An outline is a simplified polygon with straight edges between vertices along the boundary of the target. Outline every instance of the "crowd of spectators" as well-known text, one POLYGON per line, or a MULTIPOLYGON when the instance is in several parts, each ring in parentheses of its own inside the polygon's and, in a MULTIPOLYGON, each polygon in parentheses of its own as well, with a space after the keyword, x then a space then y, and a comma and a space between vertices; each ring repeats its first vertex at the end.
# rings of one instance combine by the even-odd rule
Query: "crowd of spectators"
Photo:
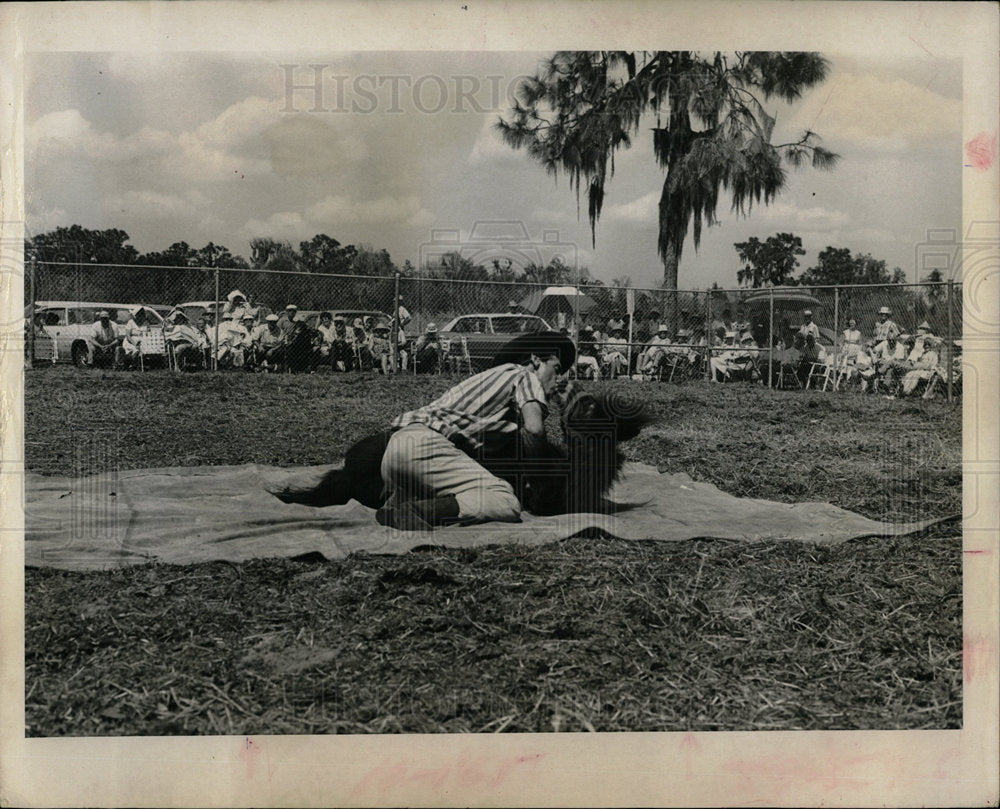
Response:
MULTIPOLYGON (((919 324, 914 335, 903 333, 885 305, 879 311, 871 339, 865 341, 856 320, 851 318, 830 351, 821 344, 821 332, 810 310, 803 310, 801 324, 793 328, 783 321, 770 351, 763 350, 750 323, 738 312, 735 319, 728 308, 706 329, 682 327, 673 332, 654 311, 652 319, 634 325, 628 341, 626 319, 613 317, 604 324, 592 323, 585 314, 574 336, 578 344, 577 373, 581 378, 612 379, 625 375, 645 380, 706 376, 716 383, 743 379, 799 388, 855 385, 863 392, 877 392, 893 397, 932 391, 938 379, 947 379, 940 337, 933 334, 927 320, 919 324)), ((297 305, 288 303, 280 315, 252 306, 242 291, 232 290, 218 314, 209 307, 192 323, 180 307, 167 314, 162 327, 163 344, 174 366, 183 371, 214 367, 262 372, 371 371, 387 374, 403 369, 430 374, 441 369, 445 359, 436 323, 431 322, 412 340, 405 332, 412 318, 401 302, 394 318, 356 317, 349 322, 342 315, 323 310, 312 326, 299 319, 297 305), (391 344, 394 326, 398 342, 391 344)), ((116 330, 107 311, 101 311, 90 335, 91 362, 122 367, 135 366, 151 328, 140 306, 122 330, 116 330)), ((952 377, 960 376, 960 359, 955 360, 952 377)))

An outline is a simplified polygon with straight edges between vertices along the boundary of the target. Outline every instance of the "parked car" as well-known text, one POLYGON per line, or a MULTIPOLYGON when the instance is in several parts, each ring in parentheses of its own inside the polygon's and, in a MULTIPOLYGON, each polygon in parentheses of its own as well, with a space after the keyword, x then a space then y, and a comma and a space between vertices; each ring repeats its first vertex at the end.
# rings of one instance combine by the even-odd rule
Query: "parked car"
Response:
POLYGON ((484 313, 457 316, 439 330, 439 339, 443 351, 453 355, 468 353, 473 371, 480 371, 490 367, 496 354, 511 340, 519 335, 553 330, 543 318, 528 314, 484 313))
POLYGON ((90 358, 89 335, 100 311, 107 310, 117 333, 122 334, 125 326, 136 310, 145 308, 148 321, 155 328, 161 327, 165 316, 173 307, 162 305, 131 304, 100 302, 68 301, 36 301, 33 322, 35 329, 35 359, 50 359, 54 362, 72 362, 79 366, 87 364, 90 358))

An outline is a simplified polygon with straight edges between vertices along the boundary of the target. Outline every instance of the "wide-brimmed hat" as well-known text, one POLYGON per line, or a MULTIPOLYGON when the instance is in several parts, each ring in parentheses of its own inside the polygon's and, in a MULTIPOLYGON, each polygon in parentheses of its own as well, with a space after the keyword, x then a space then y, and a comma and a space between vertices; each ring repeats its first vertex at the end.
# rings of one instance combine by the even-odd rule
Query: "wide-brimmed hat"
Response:
POLYGON ((352 324, 353 328, 359 328, 364 329, 364 321, 360 318, 355 318, 352 324))
POLYGON ((886 306, 882 306, 879 310, 878 314, 882 314, 891 315, 891 310, 886 306))
POLYGON ((693 336, 691 330, 686 329, 682 329, 678 331, 676 336, 679 338, 689 337, 693 336))
POLYGON ((803 317, 804 316, 808 316, 810 317, 814 314, 811 310, 807 309, 802 312, 803 317))
POLYGON ((576 347, 568 336, 560 333, 551 331, 545 332, 528 333, 517 336, 500 349, 493 359, 493 366, 509 363, 522 363, 533 355, 541 356, 558 355, 563 370, 567 370, 572 367, 576 357, 576 347))
POLYGON ((227 300, 232 301, 237 297, 243 298, 245 300, 247 296, 237 289, 230 292, 227 296, 227 300))
POLYGON ((928 321, 925 320, 917 326, 917 330, 921 330, 930 331, 931 327, 928 321))
POLYGON ((277 322, 278 320, 279 319, 277 315, 273 314, 268 314, 265 318, 267 322, 277 322))
POLYGON ((754 340, 753 335, 749 332, 745 332, 741 338, 741 342, 752 341, 754 340))
POLYGON ((435 334, 438 332, 438 328, 436 324, 432 322, 427 324, 425 328, 425 333, 430 334, 435 334))
POLYGON ((657 328, 657 333, 664 332, 668 332, 669 334, 669 327, 665 324, 659 324, 657 328))
POLYGON ((293 310, 297 311, 298 309, 297 305, 293 304, 287 304, 285 308, 285 310, 293 310))
POLYGON ((103 310, 98 313, 98 319, 105 318, 109 318, 110 316, 109 312, 107 310, 103 310))

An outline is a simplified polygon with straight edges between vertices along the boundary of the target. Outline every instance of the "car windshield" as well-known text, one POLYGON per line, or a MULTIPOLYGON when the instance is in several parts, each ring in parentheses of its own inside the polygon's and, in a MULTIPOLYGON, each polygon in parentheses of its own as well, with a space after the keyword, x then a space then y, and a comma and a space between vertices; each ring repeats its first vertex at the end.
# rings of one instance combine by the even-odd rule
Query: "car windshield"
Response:
POLYGON ((497 333, 532 333, 546 330, 544 324, 540 319, 531 317, 499 316, 493 318, 493 330, 497 333))

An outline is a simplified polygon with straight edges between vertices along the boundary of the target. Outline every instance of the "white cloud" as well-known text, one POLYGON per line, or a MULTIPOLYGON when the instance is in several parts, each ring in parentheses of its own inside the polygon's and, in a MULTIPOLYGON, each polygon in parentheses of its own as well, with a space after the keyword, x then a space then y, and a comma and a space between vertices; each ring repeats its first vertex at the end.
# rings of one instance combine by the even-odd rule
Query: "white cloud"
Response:
POLYGON ((522 150, 515 150, 505 144, 495 126, 498 117, 494 115, 486 117, 468 157, 468 162, 472 165, 480 165, 506 161, 513 162, 517 161, 522 162, 526 159, 526 153, 522 150))
POLYGON ((119 212, 127 212, 130 216, 144 218, 164 218, 183 217, 207 210, 209 203, 208 198, 202 193, 194 190, 181 194, 160 193, 152 190, 132 190, 106 198, 104 202, 105 209, 113 214, 119 212))
POLYGON ((898 79, 891 80, 869 75, 834 72, 827 81, 779 117, 779 125, 787 116, 787 124, 781 128, 793 131, 808 128, 821 134, 826 146, 836 152, 842 152, 848 147, 855 145, 867 150, 900 152, 934 139, 961 136, 962 100, 943 96, 929 89, 898 79))
POLYGON ((660 191, 653 191, 629 202, 607 206, 602 213, 602 219, 607 219, 643 224, 656 223, 658 216, 658 210, 660 191))
POLYGON ((359 202, 347 196, 328 196, 310 206, 307 210, 308 217, 314 222, 332 224, 377 224, 398 223, 421 224, 421 220, 433 220, 432 215, 421 206, 419 197, 412 195, 401 197, 384 196, 369 201, 359 202))
POLYGON ((807 225, 814 229, 833 228, 841 226, 849 222, 850 218, 846 212, 839 210, 830 210, 821 206, 804 207, 794 205, 784 201, 779 201, 767 206, 755 207, 753 216, 757 220, 769 220, 782 222, 782 226, 807 225))

